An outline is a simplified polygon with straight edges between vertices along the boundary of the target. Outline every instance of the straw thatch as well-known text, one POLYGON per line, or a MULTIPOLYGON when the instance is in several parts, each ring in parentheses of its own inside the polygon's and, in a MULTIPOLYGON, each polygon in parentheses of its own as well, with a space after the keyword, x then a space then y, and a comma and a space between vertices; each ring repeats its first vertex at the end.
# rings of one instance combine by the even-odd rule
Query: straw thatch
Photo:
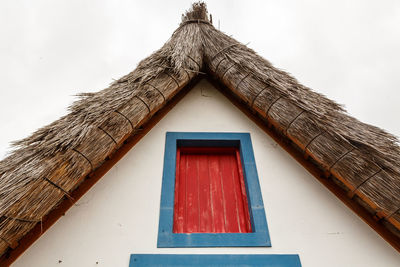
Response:
POLYGON ((276 68, 249 48, 214 28, 209 19, 204 3, 196 3, 182 18, 182 23, 163 47, 141 62, 135 70, 112 84, 108 88, 97 93, 81 95, 81 99, 70 107, 70 113, 51 124, 40 129, 29 137, 14 143, 15 150, 0 163, 0 255, 9 247, 15 247, 18 241, 64 199, 92 172, 117 150, 128 137, 136 134, 138 129, 159 110, 202 70, 215 77, 241 99, 269 125, 275 129, 294 146, 301 150, 329 176, 347 191, 350 198, 355 198, 372 214, 383 221, 394 234, 399 235, 400 223, 400 151, 397 138, 378 128, 365 124, 346 114, 343 107, 302 85, 287 73, 276 68))

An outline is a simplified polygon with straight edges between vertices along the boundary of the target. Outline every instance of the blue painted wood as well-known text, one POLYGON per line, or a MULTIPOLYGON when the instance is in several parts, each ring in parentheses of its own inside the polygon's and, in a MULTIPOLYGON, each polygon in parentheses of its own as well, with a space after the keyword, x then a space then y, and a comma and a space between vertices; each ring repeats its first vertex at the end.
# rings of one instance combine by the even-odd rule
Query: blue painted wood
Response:
POLYGON ((171 254, 131 254, 129 267, 140 267, 145 266, 150 267, 161 266, 165 267, 188 266, 194 267, 195 266, 207 266, 214 267, 218 266, 222 267, 226 266, 249 267, 301 267, 300 259, 298 255, 264 255, 266 254, 258 255, 220 255, 216 254, 208 255, 191 254, 193 255, 171 254))
POLYGON ((262 246, 269 247, 271 244, 258 177, 250 135, 249 133, 210 133, 188 132, 167 132, 166 138, 162 187, 160 210, 159 229, 157 247, 235 247, 262 246), (178 144, 180 146, 235 146, 239 147, 244 172, 244 176, 249 205, 249 210, 253 233, 225 233, 211 234, 205 233, 177 234, 173 233, 173 219, 176 153, 178 144))

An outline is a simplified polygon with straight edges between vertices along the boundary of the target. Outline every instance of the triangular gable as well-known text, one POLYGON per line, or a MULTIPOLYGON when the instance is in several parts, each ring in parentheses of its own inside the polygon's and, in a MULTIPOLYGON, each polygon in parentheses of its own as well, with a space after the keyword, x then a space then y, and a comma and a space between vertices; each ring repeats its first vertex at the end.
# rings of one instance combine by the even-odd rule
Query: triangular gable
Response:
POLYGON ((92 175, 100 178, 111 158, 117 159, 120 152, 127 149, 126 140, 135 140, 143 134, 142 127, 157 118, 159 112, 172 103, 203 73, 207 73, 223 87, 226 93, 246 110, 295 156, 303 155, 309 160, 303 164, 313 166, 315 175, 319 176, 321 169, 327 178, 327 184, 339 192, 348 203, 367 221, 380 227, 378 231, 398 249, 400 212, 399 163, 400 151, 395 137, 375 127, 362 123, 347 115, 339 105, 301 85, 288 74, 275 68, 250 49, 214 28, 210 22, 204 4, 195 4, 192 11, 186 14, 181 25, 162 48, 141 62, 136 70, 118 80, 105 90, 92 94, 83 94, 82 99, 71 106, 71 113, 36 132, 31 136, 16 143, 17 149, 8 157, 0 162, 1 188, 1 199, 0 248, 3 254, 9 247, 16 248, 19 240, 34 227, 38 227, 48 214, 72 195, 80 184, 92 175))

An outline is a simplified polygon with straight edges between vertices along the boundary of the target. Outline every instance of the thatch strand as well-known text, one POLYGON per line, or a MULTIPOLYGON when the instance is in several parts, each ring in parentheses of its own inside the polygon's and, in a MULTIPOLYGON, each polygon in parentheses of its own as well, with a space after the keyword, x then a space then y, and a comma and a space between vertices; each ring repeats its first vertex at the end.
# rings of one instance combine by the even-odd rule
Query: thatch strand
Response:
POLYGON ((367 210, 381 218, 385 218, 388 227, 397 233, 400 220, 400 149, 396 137, 376 127, 363 123, 348 115, 342 106, 300 84, 289 74, 276 68, 249 48, 214 28, 211 23, 204 3, 195 3, 182 17, 182 23, 163 47, 139 63, 135 70, 112 83, 108 88, 96 93, 79 94, 80 99, 70 106, 68 115, 38 130, 29 137, 14 143, 14 151, 0 163, 0 254, 11 247, 66 197, 91 173, 118 149, 126 138, 137 133, 140 127, 194 77, 203 70, 215 76, 262 118, 307 155, 321 168, 363 205, 367 210))

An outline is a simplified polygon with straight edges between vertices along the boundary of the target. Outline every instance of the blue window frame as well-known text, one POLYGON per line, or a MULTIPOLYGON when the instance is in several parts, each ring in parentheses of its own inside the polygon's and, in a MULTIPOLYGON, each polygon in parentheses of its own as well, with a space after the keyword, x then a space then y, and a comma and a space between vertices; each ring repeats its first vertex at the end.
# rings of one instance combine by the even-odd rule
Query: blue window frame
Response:
POLYGON ((215 255, 217 254, 209 255, 187 255, 165 254, 131 254, 129 267, 140 267, 147 266, 145 267, 160 266, 166 267, 185 266, 189 266, 193 267, 198 266, 212 266, 216 267, 231 266, 256 267, 301 267, 300 259, 298 255, 215 255))
POLYGON ((167 132, 166 137, 161 199, 158 238, 157 247, 254 247, 259 246, 270 247, 271 243, 263 203, 257 172, 251 141, 250 133, 196 133, 174 132, 167 132), (225 146, 230 147, 235 146, 239 148, 249 206, 249 210, 252 229, 252 233, 173 233, 174 199, 175 176, 176 160, 176 152, 178 146, 204 147, 225 146))

